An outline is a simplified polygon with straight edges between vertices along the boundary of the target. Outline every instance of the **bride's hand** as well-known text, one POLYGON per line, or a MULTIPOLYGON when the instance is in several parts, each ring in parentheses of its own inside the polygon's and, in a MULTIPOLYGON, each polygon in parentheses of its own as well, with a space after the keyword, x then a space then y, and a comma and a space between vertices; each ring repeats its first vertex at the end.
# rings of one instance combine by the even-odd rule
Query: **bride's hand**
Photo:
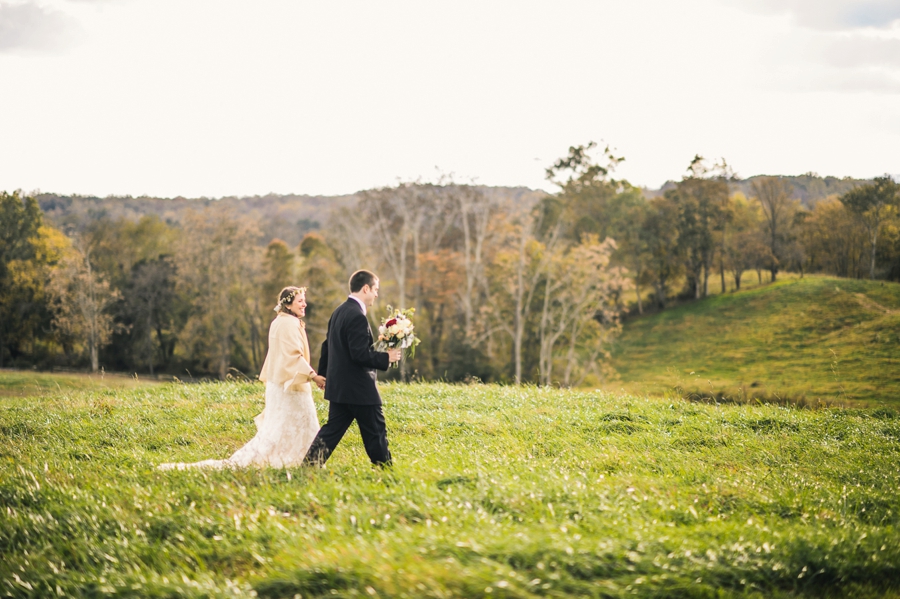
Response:
POLYGON ((312 378, 312 381, 316 384, 319 389, 324 390, 326 380, 324 376, 320 375, 317 375, 312 378))

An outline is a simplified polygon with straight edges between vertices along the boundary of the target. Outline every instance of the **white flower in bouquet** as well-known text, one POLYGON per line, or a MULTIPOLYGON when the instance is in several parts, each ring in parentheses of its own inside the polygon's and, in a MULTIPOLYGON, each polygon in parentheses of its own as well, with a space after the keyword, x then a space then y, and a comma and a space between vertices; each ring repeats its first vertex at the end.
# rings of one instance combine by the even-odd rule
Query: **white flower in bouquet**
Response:
MULTIPOLYGON (((380 351, 397 348, 407 351, 408 357, 414 357, 416 346, 420 343, 420 339, 414 334, 414 325, 411 318, 416 309, 412 308, 405 310, 396 310, 388 305, 388 318, 383 319, 379 329, 378 340, 374 347, 380 351)), ((397 367, 399 363, 394 363, 391 367, 397 367)))

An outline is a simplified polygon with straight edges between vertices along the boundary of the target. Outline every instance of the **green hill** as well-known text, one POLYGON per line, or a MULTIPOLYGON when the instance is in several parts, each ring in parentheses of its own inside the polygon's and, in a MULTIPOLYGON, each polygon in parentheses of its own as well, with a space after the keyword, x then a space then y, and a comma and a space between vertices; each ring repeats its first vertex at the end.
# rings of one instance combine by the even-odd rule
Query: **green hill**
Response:
POLYGON ((850 401, 900 403, 900 284, 809 276, 749 290, 717 296, 628 321, 612 357, 624 388, 642 393, 682 392, 739 401, 760 398, 814 404, 820 401, 838 403, 850 401))

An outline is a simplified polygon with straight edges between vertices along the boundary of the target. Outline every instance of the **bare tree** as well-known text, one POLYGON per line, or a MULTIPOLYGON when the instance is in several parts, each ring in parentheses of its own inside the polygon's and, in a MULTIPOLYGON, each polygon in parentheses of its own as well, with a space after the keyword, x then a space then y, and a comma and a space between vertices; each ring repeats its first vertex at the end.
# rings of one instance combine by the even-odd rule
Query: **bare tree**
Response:
MULTIPOLYGON (((515 265, 515 286, 514 290, 515 304, 515 309, 513 322, 515 371, 515 382, 520 385, 522 381, 523 345, 526 325, 531 308, 534 294, 544 270, 541 260, 536 260, 532 257, 536 252, 527 252, 528 245, 538 245, 535 239, 531 237, 532 229, 535 225, 532 220, 526 220, 520 224, 520 235, 517 259, 515 265), (529 262, 537 264, 529 268, 529 262)), ((554 238, 558 238, 558 228, 554 238)))
POLYGON ((816 203, 801 227, 803 245, 808 255, 811 268, 823 270, 842 277, 861 277, 865 271, 868 254, 866 244, 867 232, 861 220, 855 217, 847 206, 837 199, 831 199, 816 203))
POLYGON ((595 235, 589 235, 579 244, 566 251, 559 248, 544 274, 557 273, 553 278, 547 275, 540 330, 540 376, 542 385, 552 384, 555 358, 562 356, 565 364, 562 383, 567 386, 582 382, 587 374, 597 371, 597 359, 604 347, 619 330, 619 319, 622 309, 619 299, 624 289, 630 284, 623 268, 610 268, 610 258, 617 245, 610 239, 600 242, 595 235))
POLYGON ((873 184, 862 186, 854 189, 845 194, 839 199, 860 218, 868 233, 870 248, 870 263, 869 274, 871 280, 875 278, 876 251, 879 233, 883 225, 897 209, 900 204, 900 184, 896 183, 888 176, 876 178, 873 184))
MULTIPOLYGON (((192 307, 192 314, 180 336, 181 343, 187 347, 192 355, 221 378, 225 378, 231 366, 232 350, 246 346, 247 326, 262 285, 260 278, 261 249, 257 245, 259 232, 255 225, 238 217, 232 210, 216 211, 188 211, 185 217, 184 232, 178 252, 175 257, 178 276, 178 289, 189 301, 192 307)), ((260 355, 250 357, 251 366, 259 368, 260 355)))
POLYGON ((519 209, 510 218, 505 233, 504 249, 497 253, 490 276, 492 280, 491 291, 485 301, 483 311, 490 315, 493 325, 482 334, 486 337, 499 330, 508 333, 512 339, 514 379, 518 385, 523 381, 524 343, 527 331, 526 327, 535 305, 535 296, 538 291, 542 291, 539 338, 543 339, 550 325, 547 316, 552 298, 562 282, 556 263, 566 244, 563 234, 564 223, 557 218, 549 230, 542 228, 544 212, 519 209), (537 238, 536 231, 543 230, 542 241, 537 238))
POLYGON ((326 239, 330 247, 334 249, 337 259, 341 264, 348 278, 352 272, 363 267, 375 268, 375 264, 379 261, 378 253, 374 246, 373 239, 373 232, 356 204, 355 206, 337 208, 332 211, 324 233, 326 239))
POLYGON ((396 305, 401 309, 407 308, 408 287, 413 271, 414 258, 411 253, 415 232, 423 217, 423 212, 429 208, 422 200, 420 187, 413 183, 405 183, 397 186, 364 191, 359 194, 360 198, 358 209, 366 226, 371 230, 373 246, 381 261, 387 268, 397 289, 396 305))
POLYGON ((758 269, 762 265, 771 263, 772 259, 769 247, 765 242, 760 231, 749 229, 737 230, 733 235, 732 243, 727 248, 724 260, 727 268, 730 272, 734 281, 736 291, 741 290, 742 276, 745 271, 751 269, 758 269))
POLYGON ((650 206, 640 191, 631 187, 628 191, 617 196, 618 203, 617 217, 614 228, 618 247, 617 254, 620 259, 631 271, 636 303, 639 315, 644 313, 643 300, 641 293, 641 286, 647 281, 649 272, 647 266, 649 255, 649 246, 647 242, 645 227, 650 206))
POLYGON ((570 288, 566 291, 575 303, 567 334, 566 366, 563 382, 565 386, 580 386, 590 373, 604 377, 613 371, 609 364, 603 365, 598 360, 602 356, 609 360, 609 344, 621 331, 621 316, 623 308, 619 299, 632 283, 624 268, 610 266, 610 257, 616 246, 611 238, 601 243, 595 238, 588 238, 574 249, 569 258, 572 265, 570 288))
POLYGON ((662 196, 652 199, 648 204, 648 208, 641 234, 647 246, 647 276, 652 280, 656 305, 660 310, 666 307, 670 283, 683 273, 684 262, 677 224, 679 216, 679 207, 670 197, 662 196))
POLYGON ((420 207, 416 201, 416 193, 408 186, 400 186, 396 188, 386 188, 361 192, 360 208, 369 217, 368 222, 372 230, 381 258, 390 270, 397 288, 397 304, 400 309, 405 309, 407 302, 407 284, 410 272, 409 263, 409 251, 412 238, 412 231, 419 218, 420 207))
POLYGON ((297 284, 310 287, 306 295, 307 304, 306 329, 314 356, 318 356, 319 349, 326 336, 328 319, 332 310, 346 299, 348 291, 347 278, 345 269, 338 259, 334 250, 322 235, 315 233, 308 233, 302 240, 298 248, 300 257, 299 272, 296 279, 297 284))
POLYGON ((541 306, 541 315, 539 327, 539 369, 541 384, 549 385, 552 371, 552 352, 558 338, 564 333, 566 328, 570 302, 560 302, 568 283, 567 269, 569 265, 565 264, 565 246, 560 241, 561 224, 557 223, 543 248, 543 254, 538 271, 543 285, 543 300, 541 306))
POLYGON ((99 349, 109 343, 114 329, 113 317, 108 311, 109 307, 119 299, 119 294, 102 275, 93 268, 90 248, 84 245, 80 238, 73 238, 72 251, 59 264, 54 270, 48 287, 55 304, 54 326, 63 336, 84 343, 89 354, 92 372, 99 371, 99 349))
POLYGON ((797 202, 791 198, 792 188, 788 182, 776 177, 763 177, 752 181, 752 190, 763 211, 764 217, 763 227, 766 234, 766 239, 772 259, 769 267, 772 281, 776 280, 782 254, 782 249, 789 235, 797 207, 797 202))
POLYGON ((489 291, 482 309, 489 322, 481 336, 486 338, 498 331, 506 332, 512 340, 514 380, 519 385, 523 382, 523 348, 527 323, 531 313, 534 297, 544 272, 543 263, 545 257, 544 246, 533 236, 538 224, 535 213, 525 210, 519 210, 509 218, 499 239, 500 248, 490 266, 488 275, 489 291))
POLYGON ((498 231, 498 227, 491 227, 492 220, 499 216, 504 206, 494 197, 486 195, 482 189, 469 185, 453 186, 453 196, 457 211, 458 226, 462 232, 462 250, 461 255, 465 277, 465 286, 460 291, 460 301, 462 306, 466 331, 475 331, 474 321, 481 294, 487 287, 485 263, 493 236, 498 231))
POLYGON ((417 308, 423 304, 423 279, 431 275, 423 266, 421 262, 423 255, 433 255, 441 249, 454 223, 454 195, 457 186, 425 185, 419 184, 418 188, 419 204, 421 209, 417 213, 412 232, 412 252, 414 275, 413 298, 414 304, 417 308))
POLYGON ((165 364, 169 360, 174 346, 173 335, 164 332, 171 325, 173 307, 176 300, 174 285, 174 266, 168 257, 138 263, 134 266, 129 286, 124 299, 124 311, 133 323, 131 332, 135 341, 135 360, 146 363, 149 373, 153 375, 157 356, 165 364))

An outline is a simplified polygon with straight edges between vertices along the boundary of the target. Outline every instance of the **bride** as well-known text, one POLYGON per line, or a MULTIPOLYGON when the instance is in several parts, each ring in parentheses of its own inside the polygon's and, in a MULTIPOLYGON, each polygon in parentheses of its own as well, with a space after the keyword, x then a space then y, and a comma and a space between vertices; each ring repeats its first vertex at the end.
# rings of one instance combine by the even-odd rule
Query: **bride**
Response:
POLYGON ((270 325, 268 340, 269 348, 259 379, 266 383, 265 408, 255 419, 258 434, 230 457, 223 460, 208 460, 192 463, 166 463, 159 466, 162 470, 204 467, 215 468, 234 468, 250 466, 269 466, 277 468, 300 465, 319 429, 319 424, 313 400, 310 382, 315 383, 321 390, 325 384, 325 377, 316 373, 310 365, 310 350, 303 320, 307 304, 305 297, 306 288, 293 286, 282 289, 276 309, 277 315, 270 325))

